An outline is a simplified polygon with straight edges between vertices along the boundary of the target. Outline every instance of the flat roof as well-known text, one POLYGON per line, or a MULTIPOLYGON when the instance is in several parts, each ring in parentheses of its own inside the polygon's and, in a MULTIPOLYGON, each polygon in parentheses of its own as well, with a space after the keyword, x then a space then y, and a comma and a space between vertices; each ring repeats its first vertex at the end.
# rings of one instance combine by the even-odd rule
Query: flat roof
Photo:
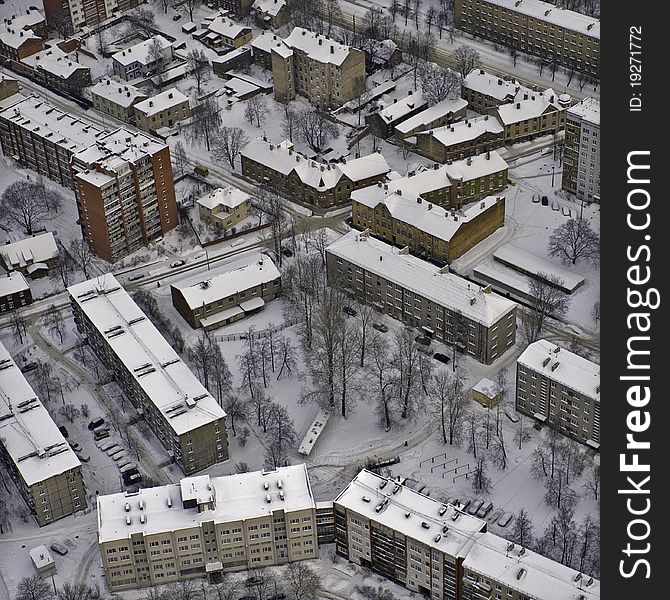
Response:
POLYGON ((600 100, 591 97, 587 97, 567 110, 567 115, 578 117, 589 123, 599 126, 600 124, 600 100))
POLYGON ((13 461, 26 484, 30 486, 81 466, 80 462, 44 406, 5 347, 0 341, 0 441, 13 461))
POLYGON ((178 436, 226 417, 226 413, 129 295, 112 274, 107 274, 69 287, 68 292, 71 299, 89 319, 153 404, 163 415, 168 424, 178 436))
POLYGON ((336 498, 334 503, 376 522, 380 523, 430 547, 454 557, 464 556, 480 531, 486 528, 486 522, 456 509, 453 505, 443 503, 420 493, 394 480, 363 469, 336 498), (386 504, 378 511, 377 509, 382 503, 386 504))
POLYGON ((485 326, 489 327, 516 308, 516 303, 493 292, 484 292, 483 288, 452 273, 441 273, 438 267, 408 254, 400 254, 400 249, 365 234, 352 230, 327 247, 326 252, 343 259, 381 277, 437 304, 459 312, 469 319, 485 326))
POLYGON ((519 357, 516 363, 541 373, 548 378, 558 382, 569 388, 576 390, 582 394, 600 402, 600 366, 545 339, 541 339, 529 345, 519 357))
POLYGON ((197 527, 204 521, 224 523, 271 516, 276 511, 289 512, 316 509, 306 466, 301 464, 277 468, 273 471, 260 471, 217 477, 206 475, 182 479, 180 483, 157 487, 141 489, 135 494, 118 493, 98 496, 97 502, 98 516, 98 536, 101 543, 129 538, 133 534, 141 533, 149 535, 197 527), (214 501, 214 509, 198 512, 198 507, 183 509, 182 498, 186 500, 214 501), (138 508, 141 501, 144 508, 138 508), (126 512, 126 502, 130 508, 126 512), (144 514, 144 522, 139 518, 144 514))

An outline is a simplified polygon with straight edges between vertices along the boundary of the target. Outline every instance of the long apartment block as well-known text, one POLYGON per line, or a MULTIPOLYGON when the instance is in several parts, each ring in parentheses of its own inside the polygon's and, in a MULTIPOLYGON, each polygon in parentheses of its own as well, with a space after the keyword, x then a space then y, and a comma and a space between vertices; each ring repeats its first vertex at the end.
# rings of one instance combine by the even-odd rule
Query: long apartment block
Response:
POLYGON ((207 575, 213 584, 220 580, 221 573, 278 565, 318 557, 316 507, 305 464, 277 468, 273 471, 259 471, 220 477, 205 475, 185 478, 178 484, 100 496, 97 501, 98 517, 98 541, 107 583, 111 591, 146 587, 207 575))
POLYGON ((561 433, 595 449, 599 449, 600 443, 600 366, 547 340, 538 340, 527 347, 517 360, 516 391, 516 410, 556 429, 561 433))
POLYGON ((599 19, 569 10, 538 0, 455 0, 454 18, 456 27, 470 33, 524 53, 537 56, 548 62, 554 62, 561 66, 574 69, 595 78, 599 77, 600 51, 600 24, 599 19))
POLYGON ((125 394, 184 473, 191 474, 228 459, 228 446, 226 426, 226 413, 114 277, 109 273, 69 287, 68 291, 77 328, 88 340, 91 347, 103 363, 114 375, 125 394))
POLYGON ((87 508, 86 493, 81 471, 81 463, 5 347, 0 342, 0 458, 26 503, 34 514, 39 526, 44 526, 87 508))
POLYGON ((491 291, 490 286, 483 288, 447 271, 448 267, 440 268, 409 254, 409 248, 400 249, 372 237, 366 232, 351 231, 326 248, 326 265, 329 285, 338 285, 348 290, 360 301, 374 306, 410 326, 430 329, 437 340, 451 346, 485 364, 490 364, 515 343, 516 325, 516 303, 491 291))
POLYGON ((562 188, 576 195, 579 199, 589 201, 600 201, 600 104, 598 100, 593 98, 586 98, 566 111, 565 140, 563 163, 562 188))

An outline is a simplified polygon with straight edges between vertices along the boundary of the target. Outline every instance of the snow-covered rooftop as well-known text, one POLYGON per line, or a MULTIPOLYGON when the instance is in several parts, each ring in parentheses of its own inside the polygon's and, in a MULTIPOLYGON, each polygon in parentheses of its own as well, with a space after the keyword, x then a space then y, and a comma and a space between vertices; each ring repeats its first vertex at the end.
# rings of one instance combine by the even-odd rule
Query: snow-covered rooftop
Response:
POLYGON ((493 116, 485 115, 479 117, 467 119, 441 127, 433 129, 429 132, 435 140, 447 147, 452 146, 474 140, 485 134, 497 135, 502 134, 504 130, 500 123, 493 116))
POLYGON ((492 292, 486 292, 479 286, 451 273, 441 273, 438 267, 408 254, 400 254, 401 250, 382 241, 356 231, 351 231, 327 247, 326 252, 342 258, 353 264, 361 266, 369 272, 379 276, 437 304, 459 312, 465 317, 489 328, 516 307, 516 303, 492 292))
POLYGON ((201 280, 192 284, 173 284, 172 287, 179 290, 190 308, 192 310, 228 297, 239 292, 247 290, 253 287, 271 282, 281 277, 280 273, 270 257, 259 253, 253 256, 249 262, 242 266, 215 276, 209 279, 201 280))
POLYGON ((600 366, 547 340, 542 339, 530 344, 517 360, 517 363, 543 374, 547 377, 598 401, 600 400, 600 366))
POLYGON ((409 177, 386 184, 380 184, 352 191, 351 199, 374 210, 380 204, 386 206, 392 218, 415 227, 439 239, 449 242, 461 226, 468 223, 500 201, 504 201, 503 197, 490 196, 478 202, 474 203, 463 211, 450 211, 429 202, 420 200, 416 191, 411 184, 414 178, 409 177))
POLYGON ((286 0, 255 0, 251 8, 265 14, 266 14, 272 17, 276 17, 279 14, 280 10, 286 6, 286 0))
POLYGON ((33 40, 40 40, 41 38, 35 34, 31 29, 25 30, 21 26, 14 23, 9 24, 5 22, 0 25, 0 42, 7 46, 15 50, 19 48, 28 41, 33 40))
POLYGON ((364 179, 388 173, 390 169, 385 159, 381 153, 375 153, 355 159, 349 160, 345 163, 329 164, 323 164, 307 158, 293 149, 293 145, 287 139, 279 144, 274 144, 267 140, 259 137, 249 142, 242 151, 242 156, 246 157, 286 176, 294 171, 304 184, 321 191, 335 187, 343 175, 355 182, 364 179))
POLYGON ((176 88, 173 87, 142 101, 135 105, 135 110, 142 113, 148 117, 156 114, 160 112, 189 101, 188 97, 176 88))
POLYGON ((100 81, 90 88, 91 94, 104 98, 124 108, 128 108, 139 99, 147 99, 147 94, 131 84, 125 82, 121 83, 108 78, 100 81))
POLYGON ((421 92, 414 92, 403 98, 385 105, 378 113, 386 123, 392 123, 404 117, 416 109, 427 104, 422 98, 421 92))
POLYGON ((149 399, 164 416, 169 426, 179 435, 220 419, 225 419, 226 414, 220 406, 157 329, 113 276, 108 273, 99 277, 69 287, 68 291, 72 300, 90 320, 94 326, 106 340, 110 348, 127 368, 149 399))
POLYGON ((230 39, 235 39, 240 36, 246 35, 252 31, 250 27, 238 23, 224 16, 219 15, 210 22, 207 29, 211 32, 221 35, 230 39))
POLYGON ((282 38, 270 32, 264 30, 250 42, 250 46, 254 49, 269 53, 272 47, 276 46, 282 42, 282 38))
POLYGON ((0 275, 0 297, 3 297, 23 291, 29 290, 30 287, 26 279, 22 273, 17 271, 7 273, 6 275, 0 275))
POLYGON ((519 91, 511 103, 501 105, 497 109, 500 121, 506 126, 512 124, 539 117, 549 110, 554 111, 562 110, 563 108, 558 102, 558 94, 550 88, 543 92, 519 91))
POLYGON ((600 38, 600 22, 598 19, 573 11, 557 7, 552 4, 538 0, 486 0, 487 3, 499 6, 515 12, 523 14, 564 28, 573 31, 598 39, 600 38))
POLYGON ((465 78, 462 85, 463 87, 482 94, 496 99, 501 102, 507 99, 511 99, 520 91, 525 91, 529 92, 532 91, 523 86, 515 80, 506 80, 498 76, 488 73, 484 69, 476 68, 471 71, 465 78))
POLYGON ((219 477, 201 476, 183 479, 181 483, 144 489, 135 494, 118 493, 97 496, 99 542, 129 538, 132 534, 141 533, 147 535, 199 526, 204 521, 223 523, 270 516, 277 511, 288 513, 316 508, 305 464, 280 467, 273 471, 258 471, 219 477), (185 490, 187 501, 201 499, 206 502, 211 495, 215 508, 199 512, 197 507, 184 509, 182 505, 182 494, 185 490), (195 496, 190 485, 193 479, 196 489, 195 496))
POLYGON ((290 49, 304 52, 309 58, 318 62, 340 66, 354 50, 349 46, 344 45, 337 41, 324 35, 321 35, 300 27, 295 27, 287 38, 284 39, 284 44, 290 49))
POLYGON ((20 61, 36 70, 42 70, 54 76, 64 79, 68 79, 78 71, 83 70, 89 71, 89 68, 77 62, 57 46, 53 46, 25 58, 20 61))
POLYGON ((479 532, 486 528, 486 522, 457 510, 454 506, 437 501, 395 481, 364 469, 359 473, 339 495, 334 502, 364 517, 388 527, 453 557, 464 557, 479 532))
POLYGON ((172 45, 167 39, 160 35, 155 36, 112 55, 112 59, 125 67, 135 62, 143 64, 147 64, 151 62, 149 54, 152 44, 156 39, 163 50, 172 45))
POLYGON ((219 207, 223 207, 231 211, 250 199, 250 195, 234 186, 228 186, 224 188, 217 188, 208 194, 196 200, 198 204, 210 210, 213 210, 219 207))
POLYGON ((0 341, 0 441, 15 464, 26 484, 30 486, 80 466, 80 462, 58 428, 3 344, 0 341))
POLYGON ((33 548, 28 552, 34 565, 37 570, 42 569, 51 565, 55 566, 55 562, 50 552, 45 545, 41 545, 33 548))
POLYGON ((24 29, 30 29, 46 21, 44 16, 38 9, 30 8, 18 14, 14 14, 10 17, 7 17, 11 24, 13 26, 24 29))
POLYGON ((490 175, 504 170, 508 168, 507 164, 497 151, 493 150, 492 151, 471 157, 445 165, 444 166, 446 172, 451 180, 455 180, 459 179, 465 182, 490 175))
POLYGON ((567 114, 576 117, 578 117, 594 125, 600 125, 600 103, 598 99, 588 97, 577 103, 568 109, 567 114))
POLYGON ((419 113, 413 116, 396 126, 397 131, 404 134, 416 130, 422 130, 428 127, 436 120, 461 111, 467 107, 468 102, 460 97, 456 99, 446 99, 419 113))
POLYGON ((560 563, 538 554, 491 533, 487 532, 476 536, 476 539, 463 563, 464 570, 472 572, 517 591, 523 595, 538 600, 595 600, 600 598, 600 581, 592 578, 560 563))
POLYGON ((41 262, 46 262, 58 256, 58 248, 52 231, 41 234, 32 236, 0 247, 0 255, 8 268, 23 268, 30 264, 41 262))
POLYGON ((489 398, 494 398, 495 396, 503 391, 502 387, 498 384, 494 382, 487 378, 483 378, 474 385, 472 389, 477 392, 489 398))

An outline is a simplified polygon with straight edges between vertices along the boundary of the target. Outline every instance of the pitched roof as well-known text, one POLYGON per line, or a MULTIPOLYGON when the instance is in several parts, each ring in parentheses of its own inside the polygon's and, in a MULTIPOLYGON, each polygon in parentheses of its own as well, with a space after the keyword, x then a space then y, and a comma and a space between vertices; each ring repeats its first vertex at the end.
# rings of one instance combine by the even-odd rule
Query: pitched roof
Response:
POLYGON ((313 60, 323 63, 340 66, 348 57, 355 50, 349 46, 344 45, 329 37, 321 35, 300 27, 295 27, 289 36, 282 41, 289 49, 302 51, 313 60))

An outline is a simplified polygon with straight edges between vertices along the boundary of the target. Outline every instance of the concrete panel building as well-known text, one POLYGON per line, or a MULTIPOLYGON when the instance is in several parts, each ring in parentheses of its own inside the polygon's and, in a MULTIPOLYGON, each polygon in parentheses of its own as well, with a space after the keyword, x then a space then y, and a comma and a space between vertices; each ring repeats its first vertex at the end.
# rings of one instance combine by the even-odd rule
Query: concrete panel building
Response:
POLYGON ((243 318, 262 309, 266 303, 276 298, 281 292, 281 275, 269 256, 259 254, 243 265, 204 280, 200 279, 196 282, 170 286, 173 305, 184 318, 194 329, 201 326, 206 330, 215 329, 243 318))
POLYGON ((77 328, 87 339, 90 346, 103 363, 114 375, 115 380, 166 450, 168 454, 185 474, 192 474, 229 458, 226 428, 226 413, 112 275, 106 275, 68 287, 68 291, 77 328))
POLYGON ((515 343, 517 304, 491 291, 490 286, 483 288, 449 272, 447 267, 442 269, 372 237, 366 232, 351 231, 326 248, 326 262, 328 282, 346 288, 359 301, 369 304, 412 327, 431 329, 437 340, 451 346, 485 364, 490 364, 515 343))
POLYGON ((600 202, 600 102, 593 98, 586 98, 568 109, 566 115, 564 157, 563 163, 562 188, 576 195, 581 200, 600 202))
POLYGON ((517 360, 516 393, 516 410, 556 429, 561 433, 595 449, 599 449, 600 443, 600 366, 553 343, 546 340, 538 340, 527 347, 517 360))
POLYGON ((220 581, 221 573, 273 566, 318 557, 316 507, 305 464, 277 468, 273 471, 259 471, 219 477, 205 475, 185 478, 178 484, 138 490, 135 494, 120 493, 98 496, 98 542, 107 584, 112 592, 141 588, 193 578, 207 576, 212 584, 220 581))
POLYGON ((113 117, 130 124, 135 124, 135 116, 134 105, 148 98, 148 95, 136 87, 125 82, 118 82, 108 78, 100 81, 90 88, 91 97, 94 108, 113 117))
POLYGON ((48 24, 54 28, 63 28, 69 34, 76 32, 87 26, 91 27, 117 14, 138 6, 140 0, 42 0, 48 24))
POLYGON ((0 458, 21 495, 35 517, 39 526, 43 526, 87 508, 86 493, 81 472, 81 463, 5 347, 0 342, 0 458))
POLYGON ((597 18, 558 7, 550 3, 537 0, 456 0, 454 15, 455 26, 469 33, 516 50, 521 53, 537 56, 546 61, 579 71, 595 78, 599 78, 600 52, 600 23, 597 18))

